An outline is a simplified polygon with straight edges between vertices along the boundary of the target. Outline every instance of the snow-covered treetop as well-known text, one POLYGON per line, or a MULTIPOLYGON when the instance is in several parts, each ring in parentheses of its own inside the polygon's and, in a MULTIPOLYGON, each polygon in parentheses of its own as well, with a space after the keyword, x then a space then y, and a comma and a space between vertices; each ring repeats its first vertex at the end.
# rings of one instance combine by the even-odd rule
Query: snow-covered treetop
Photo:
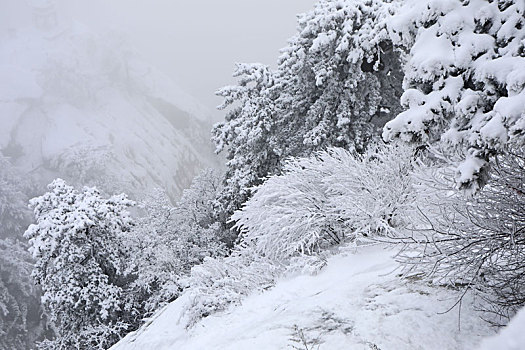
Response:
POLYGON ((525 3, 521 0, 501 0, 488 2, 483 0, 320 0, 312 11, 299 16, 297 33, 283 50, 275 72, 262 65, 239 65, 236 74, 240 79, 238 86, 224 88, 218 93, 226 99, 222 107, 237 103, 224 122, 215 127, 215 140, 219 150, 229 147, 230 156, 228 180, 242 188, 258 183, 258 178, 279 170, 282 160, 289 156, 304 156, 331 146, 362 150, 377 127, 381 127, 389 120, 383 131, 383 138, 387 141, 400 138, 406 141, 423 143, 441 141, 456 149, 468 150, 465 162, 458 170, 457 182, 460 188, 477 189, 481 184, 491 156, 502 150, 509 139, 522 137, 525 129, 525 3), (250 172, 242 168, 243 163, 253 164, 250 172), (259 156, 259 160, 252 159, 255 151, 259 156))
POLYGON ((297 62, 303 60, 307 53, 321 53, 322 57, 336 61, 342 59, 355 64, 361 60, 371 61, 374 54, 379 55, 381 49, 379 45, 384 41, 389 39, 386 29, 388 15, 396 6, 397 2, 387 2, 379 0, 328 1, 324 0, 317 3, 312 11, 298 16, 298 34, 289 41, 289 46, 283 49, 279 60, 280 64, 290 60, 297 62), (332 52, 329 48, 335 49, 335 56, 332 52))
POLYGON ((394 44, 409 49, 408 61, 405 68, 404 91, 401 101, 406 110, 385 126, 383 136, 387 141, 399 137, 405 140, 426 142, 440 139, 453 147, 459 146, 470 150, 465 163, 458 170, 458 184, 462 187, 475 189, 491 155, 503 149, 511 138, 524 138, 525 124, 525 2, 518 0, 485 1, 481 0, 407 0, 388 21, 388 32, 394 44))
POLYGON ((318 150, 331 146, 355 147, 362 150, 375 131, 374 127, 382 127, 385 122, 385 115, 381 108, 385 107, 393 113, 399 112, 399 97, 401 93, 401 84, 394 79, 400 72, 398 53, 392 51, 386 27, 389 14, 397 6, 397 2, 386 2, 379 0, 356 0, 352 1, 320 1, 313 10, 298 17, 298 32, 282 51, 275 74, 275 89, 284 90, 280 93, 278 101, 285 129, 287 120, 293 118, 303 120, 297 123, 304 129, 297 132, 302 136, 298 141, 308 150, 318 150))
POLYGON ((108 199, 103 199, 96 188, 86 188, 80 192, 68 185, 61 179, 56 179, 48 186, 49 192, 31 200, 30 204, 34 211, 37 223, 30 226, 24 235, 30 242, 30 251, 35 258, 39 258, 44 254, 48 256, 59 256, 54 249, 63 249, 69 244, 76 245, 82 242, 88 245, 93 243, 101 235, 113 236, 120 231, 128 229, 132 222, 131 217, 126 209, 134 203, 124 195, 113 196, 108 199), (97 233, 91 232, 92 227, 97 233))

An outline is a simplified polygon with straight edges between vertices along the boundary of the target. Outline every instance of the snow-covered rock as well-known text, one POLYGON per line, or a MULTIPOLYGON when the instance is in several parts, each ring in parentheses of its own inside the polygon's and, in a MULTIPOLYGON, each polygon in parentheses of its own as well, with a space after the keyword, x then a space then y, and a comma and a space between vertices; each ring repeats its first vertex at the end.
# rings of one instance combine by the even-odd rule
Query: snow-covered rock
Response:
POLYGON ((474 349, 482 338, 492 334, 492 330, 471 307, 471 301, 467 297, 462 304, 460 321, 457 309, 440 315, 456 302, 458 293, 445 288, 432 287, 417 281, 402 281, 393 272, 398 265, 392 258, 393 253, 379 246, 360 248, 357 253, 346 253, 337 255, 328 260, 327 266, 315 276, 301 275, 283 279, 272 289, 263 293, 252 295, 245 299, 240 306, 233 306, 223 312, 208 316, 189 329, 185 329, 183 312, 188 296, 184 295, 160 311, 143 327, 136 332, 130 334, 111 349, 118 350, 154 349, 158 350, 181 349, 267 349, 304 348, 323 349, 474 349))

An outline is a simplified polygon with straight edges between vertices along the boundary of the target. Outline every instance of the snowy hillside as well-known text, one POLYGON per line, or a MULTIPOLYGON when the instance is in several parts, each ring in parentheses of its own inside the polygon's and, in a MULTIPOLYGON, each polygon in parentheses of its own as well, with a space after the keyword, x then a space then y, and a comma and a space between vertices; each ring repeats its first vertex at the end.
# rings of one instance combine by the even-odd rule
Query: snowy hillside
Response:
MULTIPOLYGON (((524 350, 525 290, 525 0, 318 0, 311 11, 297 17, 297 32, 282 50, 274 68, 261 63, 237 63, 233 75, 237 82, 217 91, 225 119, 211 128, 211 114, 145 60, 122 37, 110 31, 97 15, 86 25, 64 19, 58 4, 73 0, 27 0, 27 23, 0 24, 0 232, 17 240, 0 240, 0 282, 0 349, 54 350, 297 349, 305 350, 358 349, 386 350, 439 349, 524 350), (40 297, 34 339, 28 339, 30 316, 25 310, 40 297), (223 157, 223 171, 199 170, 216 165, 209 137, 223 157), (36 222, 22 233, 29 223, 28 200, 36 222), (33 259, 33 273, 29 256, 21 256, 26 242, 33 259), (46 193, 29 200, 54 178, 46 193), (134 201, 109 193, 126 192, 134 201)), ((215 66, 219 57, 201 40, 193 40, 208 53, 184 49, 156 34, 149 39, 160 42, 160 56, 166 47, 194 56, 196 66, 215 66)), ((201 13, 194 20, 208 37, 213 28, 201 13)), ((245 25, 235 19, 235 35, 246 34, 245 25)), ((190 76, 196 84, 208 77, 203 70, 190 76)), ((132 6, 114 7, 122 18, 132 6)), ((145 19, 141 12, 128 23, 145 19)), ((88 11, 83 5, 71 13, 88 11)), ((170 17, 159 30, 175 21, 170 17)))
POLYGON ((111 349, 114 350, 169 349, 316 349, 474 349, 482 338, 495 332, 471 309, 470 300, 464 300, 461 311, 460 330, 457 309, 443 314, 456 301, 457 293, 448 289, 432 287, 416 281, 409 282, 398 279, 394 271, 397 265, 392 258, 392 253, 379 246, 360 248, 357 253, 347 252, 330 258, 325 268, 316 276, 301 275, 282 279, 275 287, 266 292, 249 296, 241 305, 203 319, 187 331, 183 328, 184 320, 181 310, 187 296, 177 300, 158 313, 151 322, 138 331, 129 335, 111 349))
POLYGON ((47 30, 27 29, 8 32, 2 39, 0 53, 0 151, 25 172, 31 173, 44 183, 59 176, 79 185, 96 184, 106 190, 136 193, 155 187, 165 187, 172 196, 177 197, 200 168, 212 165, 214 161, 209 135, 211 124, 206 109, 185 93, 166 76, 147 64, 117 36, 106 33, 94 33, 79 23, 63 24, 59 22, 47 30))

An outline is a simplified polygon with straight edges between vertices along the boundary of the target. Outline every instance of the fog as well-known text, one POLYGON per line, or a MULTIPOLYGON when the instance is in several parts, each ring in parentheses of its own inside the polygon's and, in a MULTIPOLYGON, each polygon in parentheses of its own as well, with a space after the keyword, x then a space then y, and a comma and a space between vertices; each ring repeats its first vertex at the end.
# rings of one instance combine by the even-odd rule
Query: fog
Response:
MULTIPOLYGON (((114 0, 110 1, 98 0, 54 0, 55 6, 59 15, 59 21, 77 20, 97 31, 116 31, 125 37, 141 54, 149 62, 167 74, 184 90, 195 97, 206 106, 215 119, 220 118, 220 113, 214 108, 222 101, 213 94, 219 88, 234 81, 231 77, 235 62, 260 62, 271 65, 276 63, 279 49, 286 45, 286 40, 294 34, 296 26, 296 14, 307 11, 313 6, 314 0, 213 0, 192 1, 172 0, 114 0)), ((17 27, 31 23, 31 6, 49 2, 44 0, 1 0, 2 6, 0 17, 2 29, 17 27)))
POLYGON ((0 0, 0 109, 0 152, 22 171, 38 175, 40 184, 59 176, 78 181, 78 185, 97 183, 104 178, 95 167, 105 172, 113 171, 116 179, 126 178, 133 186, 117 186, 127 191, 160 186, 176 197, 201 168, 218 166, 209 141, 211 125, 224 117, 216 108, 222 100, 214 94, 219 88, 234 82, 232 74, 236 62, 259 62, 275 66, 281 48, 296 31, 296 15, 312 8, 313 0, 217 0, 194 1, 147 0, 24 0, 0 0), (71 173, 76 163, 83 174, 97 174, 87 178, 71 173), (113 160, 106 166, 99 161, 100 156, 113 160))
MULTIPOLYGON (((109 2, 99 0, 92 2, 105 9, 107 23, 112 23, 126 33, 145 56, 154 64, 167 73, 188 92, 196 97, 212 110, 221 100, 213 94, 216 89, 232 81, 231 76, 235 62, 260 62, 271 65, 276 62, 279 49, 285 45, 288 38, 295 33, 296 22, 295 17, 297 13, 308 10, 314 2, 313 0, 223 0, 188 1, 174 0, 129 1, 121 0, 109 2)), ((91 22, 97 22, 97 13, 92 13, 91 22)), ((84 1, 77 1, 74 3, 87 3, 84 1)))

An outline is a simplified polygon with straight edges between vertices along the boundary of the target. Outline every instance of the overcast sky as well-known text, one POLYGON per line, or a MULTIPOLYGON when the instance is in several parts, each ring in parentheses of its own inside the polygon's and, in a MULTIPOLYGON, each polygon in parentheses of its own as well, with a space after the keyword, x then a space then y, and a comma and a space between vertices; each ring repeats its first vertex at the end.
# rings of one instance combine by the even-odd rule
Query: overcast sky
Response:
MULTIPOLYGON (((222 100, 213 94, 217 89, 234 81, 231 77, 235 62, 260 62, 274 66, 279 54, 278 50, 286 45, 286 40, 296 32, 296 14, 307 11, 313 7, 315 0, 126 0, 59 0, 62 6, 66 5, 71 13, 80 20, 91 26, 114 28, 125 33, 136 47, 148 61, 171 76, 181 87, 198 99, 218 117, 222 114, 213 111, 222 100)), ((18 0, 0 0, 0 1, 20 1, 18 0)))

